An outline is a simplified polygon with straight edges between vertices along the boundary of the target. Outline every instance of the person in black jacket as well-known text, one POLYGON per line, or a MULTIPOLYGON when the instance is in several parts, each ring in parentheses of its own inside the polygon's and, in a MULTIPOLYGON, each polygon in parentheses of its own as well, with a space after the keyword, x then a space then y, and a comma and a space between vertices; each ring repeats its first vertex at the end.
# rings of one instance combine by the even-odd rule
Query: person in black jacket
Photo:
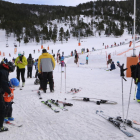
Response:
POLYGON ((137 62, 136 71, 136 76, 135 80, 136 78, 135 83, 136 83, 138 88, 137 89, 137 95, 136 93, 137 102, 140 102, 140 61, 138 64, 137 62))
POLYGON ((29 56, 27 60, 28 64, 27 65, 27 78, 30 78, 28 77, 32 78, 32 70, 34 62, 31 54, 29 54, 29 56))
POLYGON ((7 131, 8 131, 8 128, 4 127, 3 125, 5 114, 5 104, 3 96, 4 92, 7 92, 9 95, 10 97, 11 93, 11 92, 9 88, 8 80, 9 72, 13 72, 15 68, 15 67, 12 62, 8 62, 6 65, 4 62, 1 62, 0 67, 0 132, 7 131))

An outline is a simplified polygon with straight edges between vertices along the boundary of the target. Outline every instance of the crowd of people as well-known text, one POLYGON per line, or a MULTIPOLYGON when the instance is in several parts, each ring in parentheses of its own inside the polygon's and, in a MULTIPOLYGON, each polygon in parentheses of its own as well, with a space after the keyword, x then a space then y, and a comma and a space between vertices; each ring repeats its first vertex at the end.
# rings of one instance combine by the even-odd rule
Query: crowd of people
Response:
MULTIPOLYGON (((25 57, 23 52, 19 52, 17 59, 13 58, 13 62, 7 62, 9 61, 5 58, 4 58, 0 65, 0 132, 9 130, 8 129, 8 128, 3 126, 3 122, 13 121, 14 119, 12 115, 12 107, 14 96, 14 88, 18 86, 20 86, 20 81, 23 81, 22 82, 22 87, 26 86, 25 85, 25 68, 27 65, 27 78, 32 78, 32 74, 33 66, 35 66, 36 71, 35 76, 36 80, 38 77, 40 85, 39 90, 42 90, 45 94, 47 89, 47 84, 49 83, 50 92, 54 92, 54 88, 53 71, 55 68, 55 60, 54 56, 48 53, 46 49, 43 49, 41 54, 38 59, 34 60, 32 57, 32 54, 29 54, 28 58, 25 57), (9 74, 15 70, 15 66, 16 68, 16 73, 17 77, 9 80, 9 74), (20 79, 21 76, 21 80, 20 79)), ((140 102, 140 62, 139 62, 136 67, 135 74, 135 83, 136 83, 138 87, 136 97, 138 102, 140 102)), ((58 50, 57 57, 57 62, 62 65, 61 66, 61 72, 64 72, 65 63, 64 60, 64 54, 60 55, 60 54, 58 50)), ((109 54, 107 64, 110 64, 110 71, 115 70, 116 68, 114 61, 112 61, 111 56, 111 54, 109 54)), ((75 64, 76 62, 77 65, 79 56, 76 50, 74 50, 75 57, 74 62, 75 64)), ((117 65, 120 69, 121 73, 124 65, 124 64, 121 65, 117 60, 117 65)), ((86 59, 86 64, 88 64, 89 57, 87 54, 86 59)), ((121 74, 122 77, 124 77, 124 74, 121 74)), ((34 52, 35 54, 35 49, 34 52)), ((88 49, 87 52, 89 51, 88 49)))

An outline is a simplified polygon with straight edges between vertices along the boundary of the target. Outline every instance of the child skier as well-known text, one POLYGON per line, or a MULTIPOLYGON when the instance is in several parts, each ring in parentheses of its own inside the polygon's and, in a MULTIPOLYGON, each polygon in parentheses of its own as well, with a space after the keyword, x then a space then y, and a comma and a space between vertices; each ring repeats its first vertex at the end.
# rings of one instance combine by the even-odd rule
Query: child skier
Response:
POLYGON ((18 79, 14 78, 12 78, 9 83, 9 88, 11 92, 11 95, 9 95, 6 91, 3 96, 4 98, 6 108, 5 111, 5 115, 4 122, 7 123, 9 121, 14 121, 14 118, 12 116, 12 107, 14 95, 14 88, 15 86, 19 86, 19 82, 18 79))
POLYGON ((64 72, 65 63, 64 60, 60 60, 62 61, 58 64, 61 64, 61 72, 64 72))

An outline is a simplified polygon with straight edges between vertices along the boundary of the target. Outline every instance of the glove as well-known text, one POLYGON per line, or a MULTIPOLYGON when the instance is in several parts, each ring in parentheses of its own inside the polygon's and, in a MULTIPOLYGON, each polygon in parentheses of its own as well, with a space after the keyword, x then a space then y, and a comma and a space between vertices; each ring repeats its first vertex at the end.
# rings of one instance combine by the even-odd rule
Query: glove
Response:
POLYGON ((135 84, 138 84, 138 78, 136 78, 135 84))

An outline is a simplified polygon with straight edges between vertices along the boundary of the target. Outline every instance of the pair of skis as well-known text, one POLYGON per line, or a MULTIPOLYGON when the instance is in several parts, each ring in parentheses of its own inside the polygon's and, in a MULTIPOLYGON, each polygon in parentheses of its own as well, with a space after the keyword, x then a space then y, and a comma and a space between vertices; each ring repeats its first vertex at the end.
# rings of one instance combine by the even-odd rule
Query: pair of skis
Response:
POLYGON ((9 121, 8 121, 5 123, 12 126, 21 127, 23 126, 21 125, 17 125, 19 124, 12 123, 9 121))
POLYGON ((103 111, 100 111, 96 110, 96 114, 97 114, 103 118, 107 120, 121 131, 127 136, 129 137, 133 137, 133 134, 132 134, 126 130, 125 125, 124 127, 123 122, 126 124, 128 124, 126 125, 140 132, 140 128, 134 127, 132 121, 128 120, 127 121, 122 119, 121 117, 115 117, 117 118, 111 117, 109 116, 104 114, 103 111))
POLYGON ((100 99, 95 98, 83 97, 81 97, 76 96, 72 97, 73 100, 77 100, 81 101, 90 102, 88 101, 94 102, 98 105, 103 104, 117 104, 117 102, 108 100, 100 99))
POLYGON ((64 111, 68 111, 69 110, 64 107, 67 106, 73 106, 73 104, 64 102, 62 101, 55 100, 51 99, 50 101, 50 99, 46 101, 40 101, 43 103, 53 110, 55 113, 59 113, 59 111, 54 108, 53 108, 52 104, 58 107, 64 111), (62 105, 64 106, 60 106, 59 102, 60 103, 64 104, 62 105))
POLYGON ((75 93, 77 93, 82 90, 80 89, 82 88, 76 89, 77 88, 73 88, 68 92, 67 93, 77 94, 75 93))

